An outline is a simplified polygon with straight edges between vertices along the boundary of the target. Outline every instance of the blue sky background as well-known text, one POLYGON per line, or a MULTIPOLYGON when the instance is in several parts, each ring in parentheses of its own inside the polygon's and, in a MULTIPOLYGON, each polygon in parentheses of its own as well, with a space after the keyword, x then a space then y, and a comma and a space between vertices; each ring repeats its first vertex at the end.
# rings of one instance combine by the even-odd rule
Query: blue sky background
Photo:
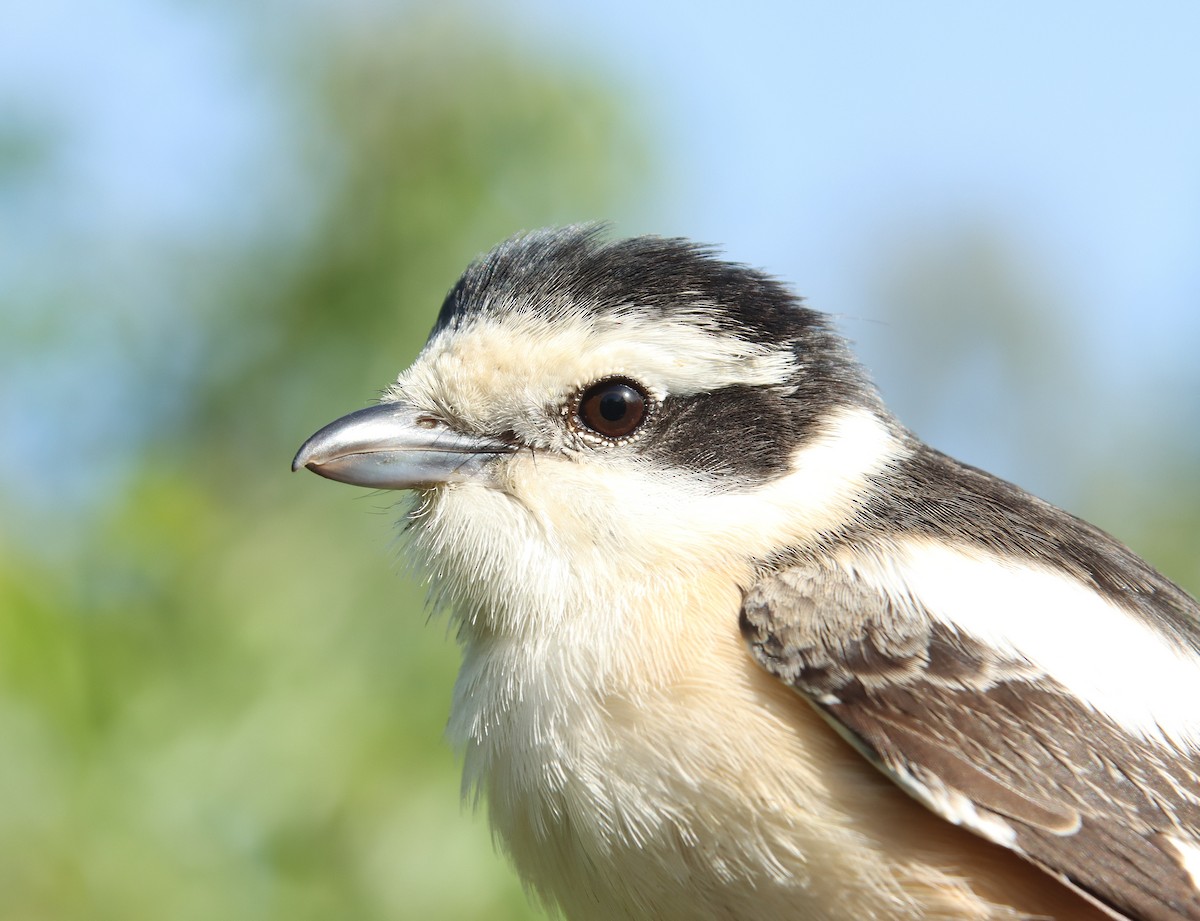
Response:
POLYGON ((611 218, 618 233, 686 234, 783 277, 855 339, 893 409, 931 444, 1011 479, 1109 530, 1193 592, 1200 583, 1200 53, 1200 5, 1013 2, 607 2, 427 0, 410 8, 373 0, 0 0, 0 740, 0 916, 156 919, 529 919, 518 882, 493 851, 482 818, 462 815, 454 756, 440 739, 458 656, 442 625, 426 625, 425 588, 407 575, 394 497, 287 472, 295 447, 325 421, 369 401, 412 350, 462 262, 504 234, 547 219, 611 218), (641 184, 608 213, 580 213, 626 175, 641 184))
POLYGON ((458 656, 442 625, 426 624, 425 588, 407 576, 394 497, 288 473, 292 452, 318 425, 369 401, 414 348, 460 264, 501 235, 543 220, 613 219, 616 231, 688 235, 783 277, 854 339, 896 413, 936 446, 1009 478, 1105 527, 1194 592, 1200 584, 1200 104, 1200 5, 1192 3, 696 3, 433 0, 399 8, 381 0, 17 0, 0 13, 0 739, 0 916, 146 919, 529 918, 517 880, 493 852, 483 820, 462 815, 453 755, 440 739, 458 656), (611 199, 612 214, 572 211, 611 199), (608 195, 628 175, 637 195, 608 195))
MULTIPOLYGON (((949 420, 905 402, 904 367, 939 359, 915 353, 894 305, 879 303, 880 274, 910 241, 936 247, 973 228, 985 227, 1035 287, 1077 352, 1067 395, 1046 394, 1067 429, 1077 425, 1096 453, 1122 452, 1136 469, 1139 427, 1196 431, 1200 420, 1195 354, 1200 328, 1200 7, 1187 3, 648 3, 618 0, 593 5, 516 0, 464 8, 534 55, 597 69, 627 94, 663 165, 656 189, 635 212, 615 215, 617 230, 687 235, 786 278, 812 305, 838 315, 904 418, 921 420, 934 443, 1064 500, 1071 491, 1010 445, 1020 418, 994 425, 964 400, 949 420)), ((122 418, 122 356, 129 342, 168 342, 187 359, 186 330, 174 326, 172 307, 188 294, 144 262, 147 245, 253 235, 304 196, 290 167, 288 112, 257 55, 294 22, 369 14, 370 6, 328 3, 233 5, 111 0, 101 7, 47 0, 7 8, 0 43, 0 119, 55 139, 45 160, 15 152, 0 191, 0 322, 19 330, 57 323, 58 349, 35 357, 0 347, 0 423, 20 458, 29 494, 70 495, 71 478, 48 475, 62 459, 64 426, 82 444, 116 430, 136 441, 136 422, 122 418), (95 281, 84 309, 53 320, 64 276, 95 281), (95 407, 60 417, 31 406, 79 407, 95 407)))

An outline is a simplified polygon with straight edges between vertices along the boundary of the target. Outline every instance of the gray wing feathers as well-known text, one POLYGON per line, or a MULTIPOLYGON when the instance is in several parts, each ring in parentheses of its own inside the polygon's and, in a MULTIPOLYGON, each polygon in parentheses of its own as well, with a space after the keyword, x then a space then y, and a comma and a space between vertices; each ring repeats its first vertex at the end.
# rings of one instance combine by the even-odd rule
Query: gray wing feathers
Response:
POLYGON ((1005 658, 988 647, 925 616, 916 604, 899 605, 843 572, 814 565, 793 566, 761 582, 745 597, 741 626, 756 658, 766 669, 797 689, 875 764, 938 814, 1008 847, 1122 917, 1144 921, 1200 920, 1200 895, 1173 841, 1180 840, 1200 848, 1200 760, 1133 737, 1025 662, 1005 658))

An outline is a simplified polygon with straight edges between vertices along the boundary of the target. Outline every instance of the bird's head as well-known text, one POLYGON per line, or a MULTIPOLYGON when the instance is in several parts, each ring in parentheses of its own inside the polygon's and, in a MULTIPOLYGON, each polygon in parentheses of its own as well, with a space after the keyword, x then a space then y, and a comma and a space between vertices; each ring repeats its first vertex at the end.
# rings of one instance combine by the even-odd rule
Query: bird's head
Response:
POLYGON ((606 243, 589 227, 528 234, 503 244, 470 266, 445 300, 426 348, 387 390, 379 404, 337 420, 314 435, 298 452, 293 466, 361 486, 414 490, 420 497, 409 517, 417 551, 465 620, 504 630, 560 622, 587 599, 593 605, 619 583, 627 599, 630 585, 683 584, 700 572, 743 573, 758 560, 840 526, 851 514, 864 482, 896 452, 895 428, 850 353, 822 315, 803 307, 787 289, 762 273, 718 259, 711 251, 683 241, 648 237, 606 243))

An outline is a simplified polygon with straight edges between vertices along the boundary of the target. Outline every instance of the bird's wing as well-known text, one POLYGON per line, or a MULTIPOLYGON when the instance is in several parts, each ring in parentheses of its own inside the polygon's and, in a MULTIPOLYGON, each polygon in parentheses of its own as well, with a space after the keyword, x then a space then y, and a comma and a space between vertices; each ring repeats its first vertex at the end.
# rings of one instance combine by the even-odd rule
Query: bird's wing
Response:
POLYGON ((741 613, 742 629, 756 658, 769 671, 801 692, 834 727, 890 778, 940 816, 1015 851, 1120 918, 1161 921, 1200 918, 1200 756, 1184 747, 1139 737, 1087 705, 1029 662, 1003 653, 940 621, 924 616, 911 598, 900 601, 840 570, 799 564, 764 579, 747 594, 741 613))

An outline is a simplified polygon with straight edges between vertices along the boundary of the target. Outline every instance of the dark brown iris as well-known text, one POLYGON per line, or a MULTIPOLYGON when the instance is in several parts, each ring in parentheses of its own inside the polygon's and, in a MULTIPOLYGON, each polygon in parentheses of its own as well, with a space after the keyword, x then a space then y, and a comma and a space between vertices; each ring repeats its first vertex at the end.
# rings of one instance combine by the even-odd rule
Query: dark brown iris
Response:
POLYGON ((611 379, 594 384, 583 392, 579 400, 578 416, 583 425, 602 436, 615 439, 631 435, 645 419, 647 396, 631 382, 611 379))

